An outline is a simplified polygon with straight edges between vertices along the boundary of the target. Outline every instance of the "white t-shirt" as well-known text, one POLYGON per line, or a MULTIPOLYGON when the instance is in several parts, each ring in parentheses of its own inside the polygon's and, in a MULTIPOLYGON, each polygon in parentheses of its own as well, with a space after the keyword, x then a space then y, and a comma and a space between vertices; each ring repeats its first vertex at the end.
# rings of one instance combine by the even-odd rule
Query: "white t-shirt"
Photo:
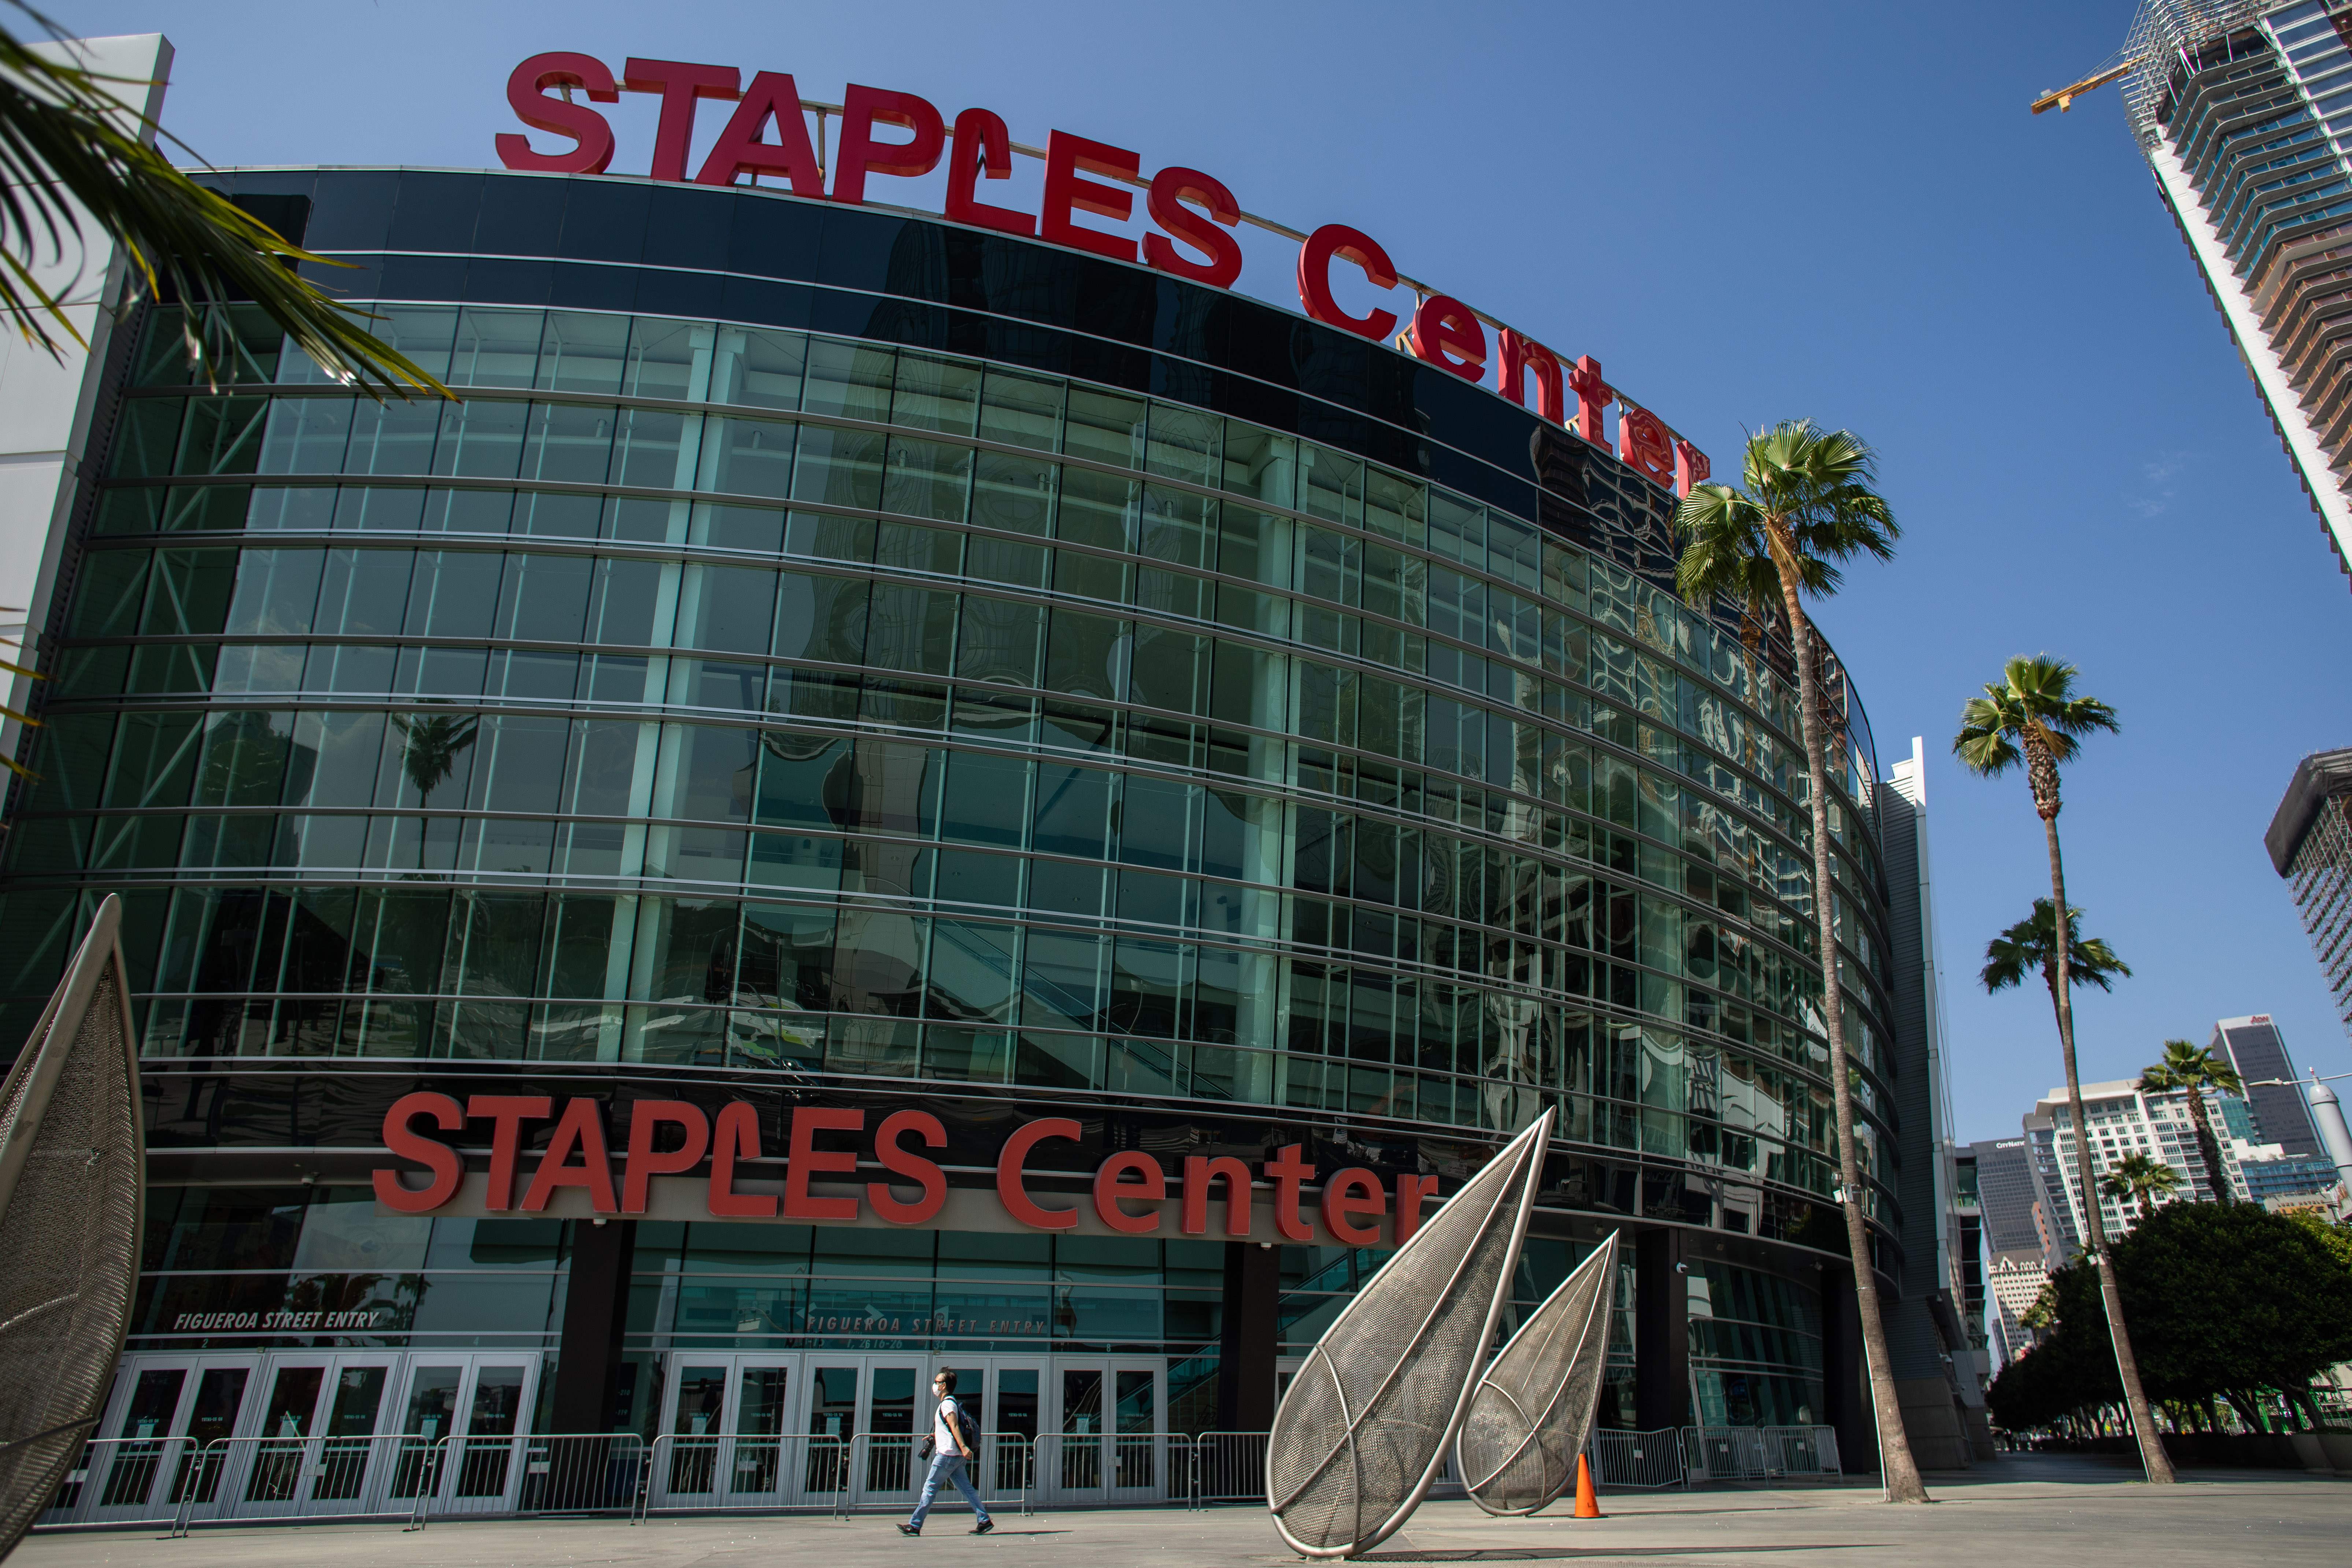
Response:
POLYGON ((935 1413, 935 1441, 937 1453, 954 1454, 961 1452, 953 1428, 950 1410, 960 1408, 953 1395, 942 1397, 935 1413))

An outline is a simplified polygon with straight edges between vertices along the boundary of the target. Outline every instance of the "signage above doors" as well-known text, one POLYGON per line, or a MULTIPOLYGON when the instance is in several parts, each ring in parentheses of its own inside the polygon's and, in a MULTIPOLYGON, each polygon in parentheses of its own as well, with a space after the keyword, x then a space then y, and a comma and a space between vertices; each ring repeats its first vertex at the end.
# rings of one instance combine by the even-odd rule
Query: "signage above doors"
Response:
POLYGON ((1032 1170, 1040 1145, 1083 1140, 1080 1122, 1053 1116, 1024 1120, 1004 1135, 992 1172, 993 1191, 950 1184, 949 1172, 921 1151, 946 1147, 949 1134, 938 1116, 917 1109, 891 1111, 869 1131, 864 1109, 802 1105, 792 1110, 781 1181, 761 1146, 761 1116, 748 1100, 729 1100, 713 1116, 688 1100, 634 1100, 618 1157, 606 1133, 605 1102, 588 1097, 471 1094, 463 1104, 451 1095, 422 1091, 403 1095, 387 1110, 382 1133, 389 1153, 423 1169, 425 1184, 414 1187, 400 1165, 373 1171, 377 1205, 389 1213, 680 1218, 1253 1239, 1301 1245, 1397 1246, 1410 1237, 1436 1194, 1437 1176, 1399 1173, 1391 1184, 1363 1166, 1330 1171, 1311 1200, 1307 1188, 1321 1173, 1293 1142, 1253 1168, 1240 1157, 1186 1155, 1173 1178, 1154 1154, 1134 1148, 1109 1152, 1091 1173, 1032 1170), (472 1122, 488 1127, 487 1171, 469 1174, 460 1150, 424 1128, 459 1133, 472 1122), (527 1180, 522 1170, 526 1124, 553 1123, 527 1180))
POLYGON ((1478 384, 1495 362, 1494 392, 1522 407, 1531 377, 1538 416, 1615 454, 1636 471, 1680 497, 1710 473, 1706 455, 1606 382, 1598 361, 1584 355, 1570 363, 1540 342, 1398 272, 1385 249, 1367 233, 1336 223, 1304 233, 1242 211, 1228 186, 1205 172, 1171 165, 1144 177, 1139 153, 1054 130, 1043 151, 1011 142, 1005 120, 987 108, 965 108, 950 122, 935 105, 911 93, 850 84, 840 106, 803 100, 791 74, 758 70, 747 85, 737 67, 629 58, 619 75, 592 55, 557 50, 525 58, 509 78, 507 101, 524 125, 570 140, 569 149, 541 153, 522 133, 500 132, 494 144, 505 168, 520 171, 601 174, 616 151, 613 126, 593 105, 631 91, 659 98, 651 178, 719 186, 778 178, 799 196, 862 205, 871 177, 919 178, 948 163, 944 216, 958 223, 1059 244, 1219 289, 1230 288, 1242 272, 1243 252, 1231 230, 1244 222, 1299 243, 1296 282, 1300 308, 1311 319, 1375 342, 1388 342, 1433 367, 1478 384), (979 181, 1009 179, 1013 152, 1044 159, 1042 210, 1035 214, 981 200, 979 181), (1381 291, 1409 286, 1417 297, 1408 321, 1386 308, 1352 315, 1332 293, 1332 273, 1343 261, 1381 291), (698 168, 688 168, 701 100, 736 105, 698 168), (1128 222, 1139 189, 1153 229, 1139 239, 1089 225, 1085 216, 1128 222), (828 185, 823 140, 827 115, 842 120, 828 185), (1617 409, 1612 444, 1604 416, 1617 409), (818 115, 814 142, 804 111, 818 115))

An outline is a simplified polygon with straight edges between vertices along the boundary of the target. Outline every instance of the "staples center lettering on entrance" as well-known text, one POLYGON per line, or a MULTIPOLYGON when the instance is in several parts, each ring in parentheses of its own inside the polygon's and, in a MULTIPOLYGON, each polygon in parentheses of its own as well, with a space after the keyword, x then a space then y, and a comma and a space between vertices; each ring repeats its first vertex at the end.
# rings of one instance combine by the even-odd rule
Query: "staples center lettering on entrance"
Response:
POLYGON ((623 1135, 607 1136, 605 1103, 591 1098, 471 1096, 463 1106, 449 1095, 416 1090, 395 1100, 383 1120, 384 1148, 402 1163, 375 1167, 371 1177, 378 1205, 386 1214, 565 1214, 738 1220, 1050 1231, 1086 1228, 1089 1233, 1184 1236, 1357 1247, 1401 1246, 1438 1200, 1436 1176, 1342 1166, 1319 1173, 1297 1142, 1271 1151, 1255 1170, 1235 1156, 1187 1155, 1172 1173, 1152 1153, 1112 1151, 1091 1171, 1038 1169, 1040 1146, 1082 1140, 1081 1124, 1065 1117, 1029 1118, 1003 1136, 992 1166, 993 1213, 984 1210, 990 1188, 951 1185, 943 1166, 919 1151, 946 1145, 946 1130, 928 1111, 896 1110, 869 1130, 862 1110, 804 1106, 790 1110, 782 1174, 746 1175, 747 1163, 768 1160, 755 1107, 738 1099, 712 1116, 685 1100, 631 1101, 623 1135), (423 1128, 458 1134, 472 1126, 488 1131, 487 1158, 470 1181, 460 1149, 423 1128), (534 1164, 524 1172, 526 1128, 546 1135, 534 1164), (680 1212, 681 1184, 695 1198, 680 1212))

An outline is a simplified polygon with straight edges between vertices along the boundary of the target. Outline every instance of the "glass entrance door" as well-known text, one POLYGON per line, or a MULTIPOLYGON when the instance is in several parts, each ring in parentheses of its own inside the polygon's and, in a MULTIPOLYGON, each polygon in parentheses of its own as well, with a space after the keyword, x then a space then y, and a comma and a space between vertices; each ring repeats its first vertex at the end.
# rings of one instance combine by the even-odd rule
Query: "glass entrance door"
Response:
POLYGON ((1016 1495, 1024 1489, 1035 1491, 1038 1482, 1036 1444, 1039 1433, 1042 1402, 1047 1373, 1045 1362, 996 1362, 985 1401, 970 1406, 979 1415, 984 1435, 983 1462, 987 1468, 987 1479, 974 1482, 984 1487, 991 1497, 1016 1495))
POLYGON ((902 1500, 911 1509, 915 1490, 921 1479, 917 1451, 930 1427, 929 1373, 923 1363, 913 1359, 868 1357, 865 1367, 866 1405, 865 1457, 853 1481, 854 1503, 894 1504, 902 1500))
POLYGON ((511 1352, 446 1354, 425 1352, 412 1357, 401 1412, 401 1435, 390 1491, 395 1499, 414 1500, 420 1489, 440 1500, 439 1506, 483 1511, 511 1510, 524 1469, 518 1441, 532 1391, 537 1358, 511 1352))
POLYGON ((1109 1414, 1108 1451, 1106 1457, 1107 1479, 1114 1500, 1139 1500, 1160 1496, 1167 1466, 1160 1418, 1161 1373, 1159 1366, 1114 1363, 1108 1370, 1108 1391, 1114 1401, 1109 1414))
POLYGON ((374 1443, 388 1380, 397 1358, 388 1354, 345 1355, 330 1352, 282 1352, 268 1357, 258 1373, 250 1427, 231 1446, 224 1470, 239 1518, 371 1511, 371 1487, 391 1464, 379 1464, 374 1443))
POLYGON ((259 1357, 240 1355, 128 1359, 117 1379, 110 1407, 96 1433, 103 1440, 87 1445, 81 1465, 59 1494, 58 1510, 72 1510, 79 1520, 124 1521, 164 1517, 185 1497, 208 1503, 219 1490, 219 1450, 205 1447, 215 1439, 235 1436, 259 1357))
MULTIPOLYGON (((803 1381, 799 1356, 683 1352, 673 1358, 662 1427, 667 1437, 654 1481, 658 1498, 667 1505, 782 1506, 801 1500, 811 1468, 803 1462, 808 1448, 831 1449, 830 1442, 813 1443, 796 1435, 793 1405, 803 1381)), ((832 1484, 829 1458, 817 1466, 828 1489, 832 1484)))
POLYGON ((1055 1406, 1047 1413, 1052 1428, 1038 1444, 1037 1483, 1040 1492, 1066 1503, 1138 1501, 1160 1497, 1169 1472, 1162 1433, 1164 1363, 1157 1360, 1081 1360, 1055 1358, 1047 1387, 1055 1406))

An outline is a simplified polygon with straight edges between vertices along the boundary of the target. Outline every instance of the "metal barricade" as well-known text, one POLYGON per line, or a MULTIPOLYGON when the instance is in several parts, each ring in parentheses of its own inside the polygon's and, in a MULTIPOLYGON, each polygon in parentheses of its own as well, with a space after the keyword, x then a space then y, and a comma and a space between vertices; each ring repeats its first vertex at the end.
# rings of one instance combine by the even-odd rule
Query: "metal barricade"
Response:
POLYGON ((1682 1429, 1670 1427, 1645 1431, 1598 1427, 1591 1433, 1588 1448, 1597 1488, 1616 1489, 1655 1489, 1686 1485, 1682 1429))
POLYGON ((1834 1430, 1824 1426, 1697 1426, 1684 1428, 1685 1465, 1691 1479, 1698 1481, 1760 1483, 1837 1478, 1841 1473, 1834 1430))
POLYGON ((440 1469, 442 1441, 396 1433, 362 1436, 251 1436, 214 1438, 182 1459, 171 1489, 171 1534, 185 1535, 193 1525, 281 1520, 395 1519, 413 1516, 416 1502, 440 1469))
POLYGON ((1769 1465, 1780 1476, 1790 1479, 1838 1479, 1843 1475, 1834 1428, 1823 1426, 1763 1427, 1769 1465))
POLYGON ((44 1531, 133 1525, 170 1524, 182 1495, 193 1487, 203 1490, 217 1485, 217 1475, 205 1469, 198 1444, 191 1437, 89 1438, 47 1508, 39 1515, 31 1529, 44 1531))
POLYGON ((1215 1431, 1201 1433, 1194 1440, 1191 1500, 1195 1507, 1215 1502, 1261 1502, 1265 1501, 1267 1447, 1270 1436, 1268 1432, 1215 1431))
POLYGON ((426 1452, 402 1456, 394 1480, 394 1496, 409 1499, 410 1527, 422 1529, 432 1517, 466 1518, 635 1514, 646 1458, 644 1440, 634 1433, 519 1435, 505 1436, 452 1436, 436 1440, 426 1452))
POLYGON ((845 1515, 852 1484, 853 1458, 849 1440, 827 1434, 745 1435, 664 1435, 655 1439, 639 1497, 639 1519, 656 1512, 731 1511, 822 1511, 845 1515))
POLYGON ((1069 1432, 1040 1434, 1034 1440, 1034 1495, 1039 1504, 1070 1507, 1154 1504, 1186 1500, 1192 1489, 1193 1440, 1188 1434, 1165 1432, 1134 1433, 1069 1432))

